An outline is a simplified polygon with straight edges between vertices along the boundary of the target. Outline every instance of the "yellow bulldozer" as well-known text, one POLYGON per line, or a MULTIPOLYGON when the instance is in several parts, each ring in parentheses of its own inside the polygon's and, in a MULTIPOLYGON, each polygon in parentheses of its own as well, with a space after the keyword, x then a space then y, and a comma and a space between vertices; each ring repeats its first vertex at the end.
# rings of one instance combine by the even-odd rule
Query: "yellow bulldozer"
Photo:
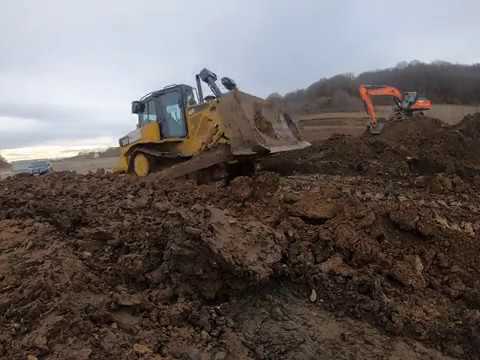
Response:
POLYGON ((196 77, 196 88, 188 85, 170 85, 160 90, 149 93, 137 101, 132 102, 132 113, 139 115, 137 128, 119 140, 121 152, 118 170, 144 177, 155 171, 159 178, 175 178, 194 174, 197 180, 201 183, 242 175, 251 175, 255 170, 255 161, 268 155, 309 147, 309 143, 302 140, 298 129, 291 117, 272 103, 257 97, 239 91, 236 84, 232 79, 225 77, 220 80, 227 91, 222 92, 216 82, 217 78, 216 74, 204 68, 196 77), (207 84, 213 94, 204 97, 202 82, 207 84))

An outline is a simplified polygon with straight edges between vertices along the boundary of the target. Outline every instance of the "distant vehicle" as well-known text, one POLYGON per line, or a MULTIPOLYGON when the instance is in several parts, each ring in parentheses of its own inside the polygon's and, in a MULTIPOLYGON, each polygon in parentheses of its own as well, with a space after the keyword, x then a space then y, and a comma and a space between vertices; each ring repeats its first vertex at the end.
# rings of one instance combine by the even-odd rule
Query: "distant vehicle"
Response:
POLYGON ((14 167, 14 172, 17 174, 43 175, 49 173, 53 170, 52 169, 50 162, 37 160, 38 161, 34 161, 24 162, 15 166, 14 167))
POLYGON ((377 96, 392 96, 395 103, 393 115, 391 117, 392 121, 396 119, 401 120, 412 117, 415 113, 423 115, 423 112, 432 109, 432 102, 426 98, 422 97, 416 92, 406 92, 402 93, 399 89, 391 86, 380 85, 362 85, 359 87, 360 96, 365 105, 365 107, 370 118, 369 130, 372 134, 377 135, 381 133, 384 126, 385 125, 377 121, 377 117, 373 103, 372 97, 377 96))

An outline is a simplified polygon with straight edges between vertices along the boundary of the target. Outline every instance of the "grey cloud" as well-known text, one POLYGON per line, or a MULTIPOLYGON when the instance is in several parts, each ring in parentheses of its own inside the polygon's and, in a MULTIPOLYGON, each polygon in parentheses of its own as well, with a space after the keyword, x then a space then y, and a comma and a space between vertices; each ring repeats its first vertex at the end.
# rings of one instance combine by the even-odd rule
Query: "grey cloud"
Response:
POLYGON ((320 78, 343 72, 355 72, 391 66, 402 60, 420 59, 426 61, 441 59, 456 62, 472 62, 480 60, 480 47, 474 46, 480 34, 476 18, 480 8, 479 0, 463 0, 460 7, 449 0, 403 1, 400 5, 378 0, 366 1, 270 0, 196 1, 192 0, 170 1, 85 0, 81 1, 51 0, 2 0, 0 17, 0 116, 15 119, 30 118, 36 121, 36 128, 14 134, 8 131, 0 133, 0 148, 38 144, 54 140, 65 140, 101 136, 118 137, 135 126, 133 117, 129 113, 129 103, 147 92, 171 83, 193 83, 193 75, 205 65, 220 74, 233 77, 244 90, 263 96, 275 91, 284 92, 307 86, 320 78))
POLYGON ((64 123, 64 119, 75 120, 80 121, 92 115, 88 110, 76 108, 69 108, 61 105, 55 106, 43 104, 23 104, 19 103, 13 104, 4 104, 0 103, 0 116, 5 117, 29 119, 35 119, 43 122, 54 123, 64 123))

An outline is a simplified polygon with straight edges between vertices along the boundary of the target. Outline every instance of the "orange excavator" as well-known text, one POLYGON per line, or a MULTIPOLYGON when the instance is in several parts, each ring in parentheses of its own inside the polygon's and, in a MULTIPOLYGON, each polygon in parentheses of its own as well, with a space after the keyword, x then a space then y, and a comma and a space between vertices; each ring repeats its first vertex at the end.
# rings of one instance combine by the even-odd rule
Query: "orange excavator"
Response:
POLYGON ((370 118, 369 129, 370 133, 375 134, 380 134, 384 127, 384 124, 378 121, 376 112, 373 104, 372 97, 377 96, 392 96, 395 103, 394 111, 391 118, 393 120, 398 120, 412 117, 416 112, 423 115, 423 111, 431 110, 432 106, 432 102, 424 97, 420 97, 417 92, 407 92, 403 93, 395 87, 389 86, 367 85, 362 84, 359 89, 360 96, 365 105, 368 114, 370 118))

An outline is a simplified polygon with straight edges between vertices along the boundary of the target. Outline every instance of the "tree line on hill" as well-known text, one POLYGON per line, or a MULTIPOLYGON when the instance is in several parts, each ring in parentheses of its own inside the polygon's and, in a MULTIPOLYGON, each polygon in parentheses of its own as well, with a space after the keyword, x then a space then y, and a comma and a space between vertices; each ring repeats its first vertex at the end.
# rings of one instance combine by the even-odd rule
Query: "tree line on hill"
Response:
MULTIPOLYGON (((475 105, 480 104, 480 64, 466 65, 454 64, 443 61, 437 61, 430 63, 423 63, 419 61, 400 62, 396 67, 380 70, 364 72, 356 76, 350 73, 337 75, 330 78, 323 78, 306 88, 288 93, 284 97, 277 93, 270 95, 268 99, 284 106, 293 113, 311 113, 329 111, 356 111, 364 109, 358 94, 358 88, 360 84, 388 85, 397 87, 402 91, 416 91, 427 97, 435 103, 450 104, 475 105)), ((392 104, 391 99, 383 99, 379 98, 374 101, 379 104, 392 104)))

